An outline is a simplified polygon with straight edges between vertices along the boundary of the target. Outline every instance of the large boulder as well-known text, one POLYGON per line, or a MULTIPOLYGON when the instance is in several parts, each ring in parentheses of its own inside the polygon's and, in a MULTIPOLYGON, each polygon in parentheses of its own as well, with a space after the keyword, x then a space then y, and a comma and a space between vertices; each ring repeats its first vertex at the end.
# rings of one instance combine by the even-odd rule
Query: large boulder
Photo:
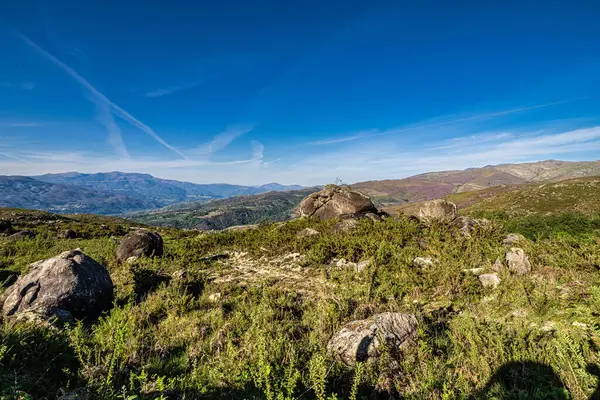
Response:
POLYGON ((525 275, 531 271, 531 264, 528 258, 523 249, 514 247, 506 252, 505 259, 507 263, 510 272, 516 275, 525 275))
POLYGON ((415 315, 387 312, 375 315, 369 318, 350 322, 334 335, 330 340, 327 346, 328 351, 341 361, 348 365, 353 365, 357 362, 364 362, 379 356, 383 345, 396 355, 402 349, 412 343, 417 331, 417 320, 415 315))
POLYGON ((449 222, 453 220, 457 217, 457 208, 456 204, 444 199, 436 199, 425 202, 421 207, 419 213, 419 219, 426 221, 437 220, 443 222, 449 222))
POLYGON ((294 211, 295 217, 309 217, 314 216, 323 220, 336 218, 345 215, 374 213, 378 213, 377 209, 366 195, 352 190, 346 187, 342 187, 334 185, 328 185, 323 190, 311 194, 304 199, 294 211))
POLYGON ((64 322, 74 318, 94 318, 110 308, 113 300, 113 284, 108 272, 105 267, 83 253, 80 249, 63 252, 55 257, 39 261, 31 264, 29 272, 21 277, 11 286, 6 290, 2 311, 5 316, 15 316, 33 314, 46 318, 53 316, 64 322))
POLYGON ((157 232, 143 231, 133 231, 127 234, 122 240, 116 251, 117 259, 122 262, 124 262, 131 258, 136 259, 143 257, 159 257, 163 255, 163 241, 161 236, 157 232))

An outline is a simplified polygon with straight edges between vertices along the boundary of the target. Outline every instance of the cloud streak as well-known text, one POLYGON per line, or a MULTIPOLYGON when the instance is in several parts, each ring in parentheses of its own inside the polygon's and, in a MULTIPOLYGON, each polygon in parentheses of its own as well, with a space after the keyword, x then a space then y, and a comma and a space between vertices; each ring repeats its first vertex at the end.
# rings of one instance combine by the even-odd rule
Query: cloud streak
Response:
POLYGON ((170 95, 174 93, 191 89, 199 85, 203 81, 193 81, 195 82, 182 83, 184 84, 171 86, 150 91, 145 94, 145 97, 151 98, 155 98, 170 95))
POLYGON ((236 139, 248 133, 254 129, 254 126, 231 126, 224 131, 214 136, 212 141, 189 152, 192 155, 199 156, 206 155, 210 155, 226 148, 236 139))
POLYGON ((380 131, 379 130, 365 131, 358 132, 350 136, 346 137, 305 143, 305 145, 314 146, 334 144, 362 139, 388 135, 392 135, 404 132, 460 123, 501 116, 547 107, 558 105, 580 100, 586 99, 587 97, 571 99, 561 101, 536 105, 534 106, 518 108, 468 117, 447 120, 424 124, 419 124, 412 126, 403 127, 380 131))
POLYGON ((166 148, 176 153, 185 159, 186 155, 179 150, 168 143, 148 126, 134 117, 122 108, 109 99, 78 73, 69 66, 42 48, 24 35, 18 32, 17 34, 25 43, 65 72, 83 87, 88 90, 91 95, 94 102, 101 108, 103 103, 109 107, 113 113, 121 118, 149 135, 166 148))

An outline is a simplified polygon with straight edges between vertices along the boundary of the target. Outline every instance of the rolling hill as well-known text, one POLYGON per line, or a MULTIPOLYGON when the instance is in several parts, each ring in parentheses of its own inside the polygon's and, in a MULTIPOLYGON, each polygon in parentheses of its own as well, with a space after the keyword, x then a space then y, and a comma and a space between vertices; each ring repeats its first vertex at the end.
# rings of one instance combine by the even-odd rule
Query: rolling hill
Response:
POLYGON ((505 164, 480 168, 472 168, 460 171, 449 171, 425 173, 403 179, 359 182, 352 185, 353 189, 358 190, 370 196, 377 205, 386 207, 420 202, 445 196, 454 193, 468 192, 496 186, 554 182, 573 178, 600 175, 600 161, 582 162, 571 162, 550 160, 533 163, 513 164, 505 164))

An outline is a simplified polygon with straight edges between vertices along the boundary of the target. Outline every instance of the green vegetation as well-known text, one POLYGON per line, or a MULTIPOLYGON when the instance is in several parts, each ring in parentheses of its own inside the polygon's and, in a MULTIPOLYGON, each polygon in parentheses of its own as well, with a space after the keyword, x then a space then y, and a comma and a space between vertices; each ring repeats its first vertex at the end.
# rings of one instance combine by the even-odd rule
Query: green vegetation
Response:
POLYGON ((285 223, 263 223, 256 229, 215 233, 160 229, 165 241, 165 255, 161 258, 140 260, 131 264, 119 264, 115 257, 116 242, 111 236, 124 234, 130 226, 122 220, 68 217, 60 223, 12 210, 1 217, 11 216, 15 227, 36 230, 37 238, 15 241, 0 237, 0 280, 10 282, 32 262, 77 247, 109 268, 117 296, 112 310, 97 321, 84 321, 63 330, 4 319, 0 331, 0 398, 54 398, 65 391, 102 399, 208 398, 269 399, 363 399, 389 392, 408 399, 501 398, 590 398, 600 383, 595 369, 600 362, 600 247, 597 217, 580 214, 553 215, 544 219, 495 213, 493 226, 475 231, 470 239, 457 236, 447 225, 422 226, 407 217, 381 222, 363 221, 356 231, 345 234, 331 234, 334 221, 295 220, 285 223), (414 312, 419 322, 417 343, 396 360, 386 352, 377 360, 351 368, 336 362, 326 350, 328 339, 346 322, 386 311, 414 312), (519 277, 500 271, 501 283, 496 290, 484 289, 475 276, 462 270, 480 267, 490 269, 497 258, 503 258, 506 247, 501 242, 506 233, 517 230, 536 240, 520 243, 534 265, 532 273, 519 277), (372 260, 372 265, 362 271, 330 264, 335 257, 351 261, 372 260), (426 269, 412 266, 416 256, 433 258, 440 262, 426 269), (83 238, 70 240, 56 238, 66 227, 81 231, 83 238), (322 233, 318 236, 298 238, 297 233, 308 226, 322 233), (228 258, 210 257, 228 252, 228 258))

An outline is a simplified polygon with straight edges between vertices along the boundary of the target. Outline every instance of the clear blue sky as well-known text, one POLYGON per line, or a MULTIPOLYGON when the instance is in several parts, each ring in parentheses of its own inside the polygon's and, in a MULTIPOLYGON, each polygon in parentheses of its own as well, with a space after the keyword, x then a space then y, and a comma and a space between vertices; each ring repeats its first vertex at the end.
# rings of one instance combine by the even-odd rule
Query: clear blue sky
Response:
POLYGON ((600 1, 195 1, 113 1, 21 0, 0 2, 0 174, 31 174, 72 171, 91 172, 116 170, 146 172, 161 177, 201 182, 322 184, 340 177, 344 182, 401 177, 432 170, 459 169, 499 163, 549 159, 590 160, 600 156, 600 1))

